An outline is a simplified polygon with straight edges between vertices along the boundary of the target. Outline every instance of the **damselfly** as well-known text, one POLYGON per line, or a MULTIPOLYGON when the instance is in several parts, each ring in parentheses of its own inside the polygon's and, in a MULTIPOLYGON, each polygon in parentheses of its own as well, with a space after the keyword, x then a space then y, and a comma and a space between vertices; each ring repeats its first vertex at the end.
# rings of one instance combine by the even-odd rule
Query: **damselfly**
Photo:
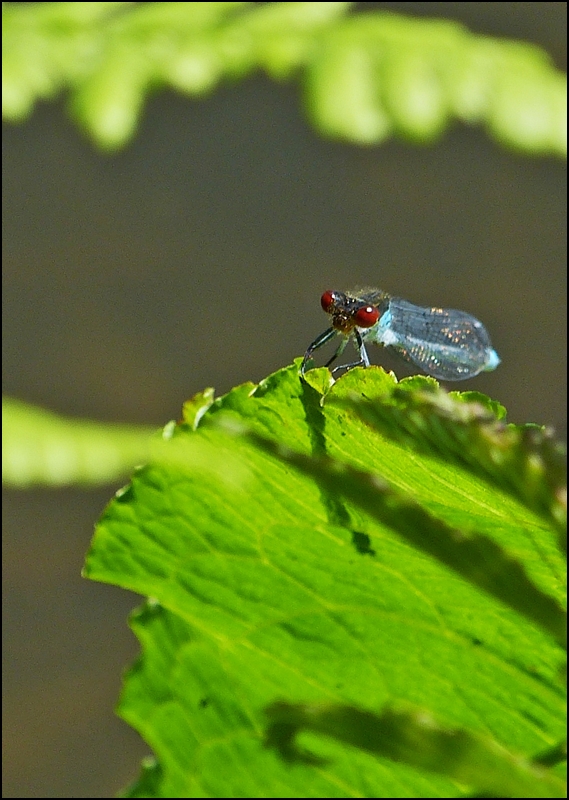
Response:
POLYGON ((481 372, 494 370, 501 362, 482 323, 471 315, 459 310, 433 307, 421 307, 377 289, 368 288, 351 292, 326 291, 321 298, 322 309, 332 317, 332 326, 322 333, 307 349, 301 367, 302 376, 313 353, 338 334, 342 337, 340 344, 325 366, 330 366, 343 352, 348 342, 353 339, 359 354, 358 361, 337 367, 332 372, 370 364, 365 345, 370 342, 391 348, 400 356, 433 377, 448 381, 462 380, 473 377, 481 372))

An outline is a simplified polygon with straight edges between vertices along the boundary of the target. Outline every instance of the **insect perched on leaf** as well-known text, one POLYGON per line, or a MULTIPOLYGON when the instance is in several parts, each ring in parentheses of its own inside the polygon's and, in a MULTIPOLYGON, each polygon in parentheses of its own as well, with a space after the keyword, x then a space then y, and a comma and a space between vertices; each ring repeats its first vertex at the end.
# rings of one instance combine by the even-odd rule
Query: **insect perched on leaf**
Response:
POLYGON ((325 291, 321 298, 322 309, 332 317, 332 326, 315 339, 306 351, 300 373, 304 375, 313 353, 337 335, 342 337, 338 347, 325 366, 330 366, 343 352, 348 342, 353 339, 359 354, 358 361, 337 367, 332 372, 370 364, 365 345, 370 342, 390 348, 405 360, 414 364, 427 374, 441 380, 452 381, 468 379, 484 371, 494 370, 500 361, 483 324, 471 315, 459 310, 433 307, 421 307, 377 289, 368 288, 351 292, 325 291))

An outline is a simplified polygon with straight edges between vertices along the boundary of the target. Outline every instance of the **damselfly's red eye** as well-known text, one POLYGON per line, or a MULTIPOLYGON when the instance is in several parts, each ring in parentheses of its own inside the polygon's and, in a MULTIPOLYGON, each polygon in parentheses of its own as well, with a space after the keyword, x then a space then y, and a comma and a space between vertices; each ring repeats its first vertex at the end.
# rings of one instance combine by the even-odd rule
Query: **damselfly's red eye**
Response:
POLYGON ((321 299, 321 305, 323 309, 326 313, 331 313, 334 307, 335 303, 335 299, 336 293, 332 291, 327 291, 322 294, 321 299))
POLYGON ((356 326, 364 328, 370 328, 376 323, 380 316, 379 311, 375 306, 368 306, 366 307, 362 307, 355 312, 354 319, 356 326))

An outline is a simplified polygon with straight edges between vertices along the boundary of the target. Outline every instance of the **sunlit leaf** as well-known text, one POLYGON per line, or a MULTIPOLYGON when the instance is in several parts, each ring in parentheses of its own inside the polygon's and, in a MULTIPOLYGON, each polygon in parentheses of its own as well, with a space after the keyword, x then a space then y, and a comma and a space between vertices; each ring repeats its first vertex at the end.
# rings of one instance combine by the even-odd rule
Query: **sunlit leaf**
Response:
POLYGON ((222 80, 236 80, 260 69, 276 80, 300 80, 304 87, 305 103, 310 120, 322 134, 361 144, 378 144, 392 134, 417 142, 428 142, 440 136, 454 117, 468 123, 483 123, 497 140, 528 153, 566 154, 566 80, 543 51, 532 45, 474 35, 458 22, 412 18, 377 10, 354 11, 350 2, 280 2, 259 4, 246 2, 118 3, 3 3, 3 113, 6 120, 18 121, 27 118, 37 101, 65 91, 76 118, 100 147, 113 151, 128 142, 136 131, 148 95, 165 85, 196 98, 213 91, 222 80))
MULTIPOLYGON (((111 502, 99 524, 84 568, 87 577, 121 586, 151 598, 131 622, 143 648, 125 683, 118 713, 141 733, 156 755, 157 764, 148 764, 127 796, 275 796, 460 797, 489 788, 447 755, 436 771, 429 761, 413 762, 363 747, 345 735, 323 736, 313 728, 300 734, 298 746, 311 756, 291 766, 276 748, 267 747, 267 709, 278 705, 355 709, 374 716, 393 703, 411 703, 468 743, 466 764, 482 740, 486 755, 495 747, 492 788, 503 767, 502 786, 525 785, 546 798, 558 784, 548 768, 531 766, 532 757, 554 750, 564 735, 564 650, 560 647, 565 564, 551 523, 465 463, 413 448, 406 428, 397 417, 403 436, 385 436, 363 419, 352 395, 358 385, 366 400, 405 413, 400 394, 425 395, 423 380, 400 384, 380 369, 353 371, 330 387, 327 370, 314 370, 301 382, 297 363, 256 384, 244 384, 215 401, 210 389, 186 404, 182 420, 162 442, 159 457, 135 474, 128 489, 111 502), (218 456, 217 467, 177 460, 185 441, 201 441, 218 456), (242 465, 243 479, 227 482, 222 465, 232 474, 235 461, 242 465), (482 559, 470 566, 465 552, 482 559)), ((409 407, 409 425, 430 426, 430 406, 409 407)), ((467 398, 446 398, 455 406, 455 425, 470 406, 467 398)), ((478 407, 501 414, 500 406, 477 396, 478 407)), ((436 397, 436 382, 426 381, 436 397)))
POLYGON ((2 481, 4 485, 17 488, 36 486, 101 485, 127 478, 137 464, 147 461, 151 454, 151 438, 157 429, 146 426, 112 424, 62 417, 39 407, 10 398, 3 398, 2 405, 3 422, 2 429, 2 481))

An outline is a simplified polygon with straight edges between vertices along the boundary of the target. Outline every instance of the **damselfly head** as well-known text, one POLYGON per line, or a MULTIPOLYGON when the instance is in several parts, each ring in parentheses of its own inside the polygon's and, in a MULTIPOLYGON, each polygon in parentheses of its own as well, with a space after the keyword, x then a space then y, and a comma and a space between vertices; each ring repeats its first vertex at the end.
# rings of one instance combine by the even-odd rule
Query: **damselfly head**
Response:
POLYGON ((348 334, 356 328, 371 328, 378 321, 380 314, 378 308, 361 299, 349 296, 343 293, 335 291, 325 291, 321 297, 321 304, 324 311, 332 316, 332 325, 334 329, 344 334, 348 334))

